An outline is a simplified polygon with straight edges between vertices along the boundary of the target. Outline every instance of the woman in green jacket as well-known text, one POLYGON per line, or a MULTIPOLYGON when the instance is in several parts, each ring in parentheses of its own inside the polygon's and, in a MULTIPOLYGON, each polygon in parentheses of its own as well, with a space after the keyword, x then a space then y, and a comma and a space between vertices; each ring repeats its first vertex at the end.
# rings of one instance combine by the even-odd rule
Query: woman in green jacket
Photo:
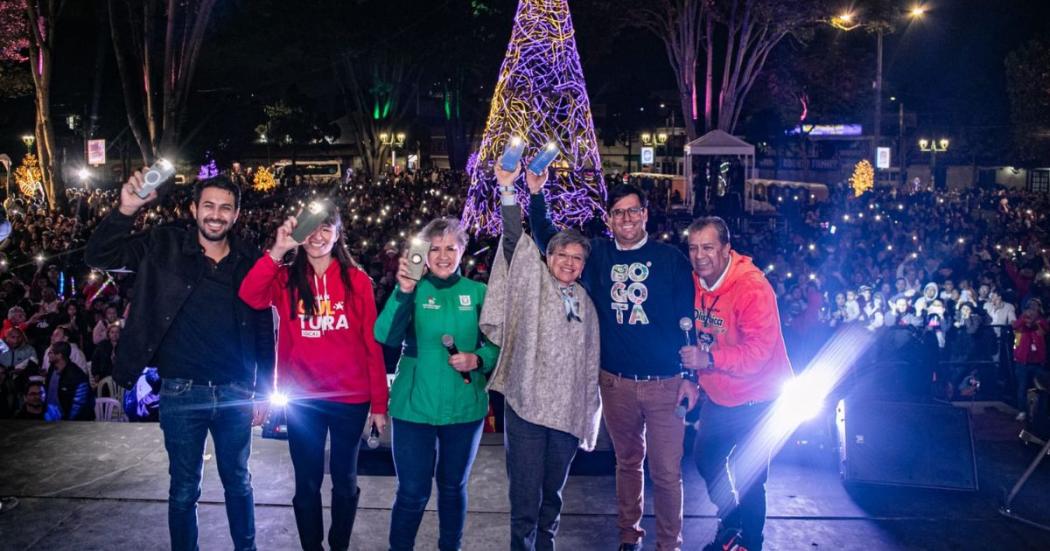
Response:
POLYGON ((436 477, 438 492, 439 533, 438 549, 459 550, 465 521, 467 500, 466 490, 471 467, 476 454, 488 405, 485 375, 495 366, 499 351, 480 332, 478 322, 485 294, 485 285, 460 276, 458 267, 468 239, 455 218, 438 218, 427 224, 417 237, 431 243, 426 262, 427 272, 418 282, 408 277, 408 261, 402 257, 398 277, 398 285, 375 323, 375 339, 388 346, 402 346, 402 352, 390 394, 393 457, 398 481, 396 497, 392 512, 389 542, 391 551, 413 550, 416 534, 431 492, 432 480, 436 477), (442 340, 446 334, 452 337, 458 353, 450 355, 442 340))

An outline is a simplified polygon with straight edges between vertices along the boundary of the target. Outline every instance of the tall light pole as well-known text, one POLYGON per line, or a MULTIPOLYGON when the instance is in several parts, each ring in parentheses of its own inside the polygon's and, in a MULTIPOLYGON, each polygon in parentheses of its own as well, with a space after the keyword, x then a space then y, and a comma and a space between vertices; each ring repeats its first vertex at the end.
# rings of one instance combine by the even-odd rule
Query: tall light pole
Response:
POLYGON ((382 132, 379 136, 381 144, 391 148, 391 156, 392 170, 396 170, 396 148, 403 147, 406 140, 406 134, 403 132, 392 133, 382 132))
MULTIPOLYGON (((883 43, 884 33, 888 30, 892 30, 893 23, 888 21, 875 21, 865 25, 875 32, 877 38, 876 65, 876 73, 873 85, 875 97, 873 129, 873 137, 871 147, 871 158, 876 159, 881 136, 882 101, 883 79, 883 43)), ((846 11, 826 21, 832 26, 847 32, 855 29, 863 25, 852 12, 846 11)), ((916 4, 902 16, 913 20, 923 17, 927 9, 921 4, 916 4)), ((876 182, 878 179, 878 169, 876 164, 876 182)))

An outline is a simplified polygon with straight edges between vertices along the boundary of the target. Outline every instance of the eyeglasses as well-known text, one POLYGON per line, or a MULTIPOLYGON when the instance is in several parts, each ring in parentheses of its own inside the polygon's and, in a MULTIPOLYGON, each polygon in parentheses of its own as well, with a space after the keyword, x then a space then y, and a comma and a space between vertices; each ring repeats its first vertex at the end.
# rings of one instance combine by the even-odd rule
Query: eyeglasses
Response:
POLYGON ((645 209, 645 207, 638 206, 625 209, 613 209, 610 213, 613 219, 623 219, 628 213, 633 218, 639 217, 645 209))

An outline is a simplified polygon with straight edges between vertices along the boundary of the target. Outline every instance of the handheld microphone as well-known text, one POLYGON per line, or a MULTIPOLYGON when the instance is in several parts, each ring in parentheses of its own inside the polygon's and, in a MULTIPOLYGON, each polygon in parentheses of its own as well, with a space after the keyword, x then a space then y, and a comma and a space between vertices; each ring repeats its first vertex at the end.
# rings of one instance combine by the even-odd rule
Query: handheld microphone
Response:
POLYGON ((684 332, 686 346, 691 346, 693 341, 691 336, 694 329, 694 325, 692 320, 688 317, 682 317, 679 321, 679 328, 684 332))
POLYGON ((676 406, 675 411, 675 416, 681 419, 685 418, 688 412, 688 398, 683 398, 680 403, 676 406))
MULTIPOLYGON (((686 346, 692 346, 693 342, 691 335, 694 328, 693 321, 688 317, 683 316, 679 321, 679 327, 684 334, 686 346)), ((688 398, 683 398, 675 409, 675 416, 684 420, 688 412, 688 398)))
MULTIPOLYGON (((452 336, 448 334, 444 334, 442 337, 442 343, 448 352, 450 356, 459 353, 458 349, 455 344, 452 336)), ((459 372, 464 381, 465 384, 470 384, 471 382, 470 374, 465 372, 459 372)))
POLYGON ((366 441, 367 447, 370 449, 377 449, 380 443, 379 437, 379 433, 375 425, 371 425, 370 433, 366 441))

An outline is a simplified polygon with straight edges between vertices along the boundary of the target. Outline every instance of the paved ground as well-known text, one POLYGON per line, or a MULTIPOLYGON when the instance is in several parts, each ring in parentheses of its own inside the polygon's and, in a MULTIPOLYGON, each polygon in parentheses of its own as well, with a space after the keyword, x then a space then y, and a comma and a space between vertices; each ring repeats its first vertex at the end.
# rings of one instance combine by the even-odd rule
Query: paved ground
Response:
MULTIPOLYGON (((770 482, 766 549, 976 549, 1048 549, 1050 534, 998 515, 998 503, 1036 452, 1016 441, 1017 428, 1008 413, 978 406, 973 415, 980 486, 979 492, 953 492, 878 486, 847 488, 841 484, 831 451, 790 444, 774 463, 770 482)), ((45 424, 0 422, 0 496, 17 496, 18 507, 0 514, 0 550, 166 549, 166 457, 157 425, 84 423, 45 424)), ((616 549, 614 484, 608 456, 593 455, 581 458, 567 486, 559 548, 567 550, 616 549)), ((255 439, 252 458, 260 549, 298 549, 297 537, 290 503, 293 491, 292 470, 285 443, 255 439)), ((502 449, 498 438, 488 438, 479 455, 470 485, 470 508, 464 550, 506 549, 509 520, 502 449)), ((363 457, 362 506, 352 538, 355 550, 384 550, 394 485, 386 455, 373 453, 363 457)), ((713 534, 717 523, 702 484, 690 463, 685 463, 685 549, 699 549, 713 534)), ((201 550, 229 548, 220 484, 214 467, 207 465, 201 509, 201 550)), ((1050 460, 1036 474, 1014 505, 1014 511, 1050 523, 1050 460)), ((433 499, 419 535, 419 549, 435 549, 437 522, 433 499)), ((643 525, 652 532, 653 518, 647 515, 643 525)))

